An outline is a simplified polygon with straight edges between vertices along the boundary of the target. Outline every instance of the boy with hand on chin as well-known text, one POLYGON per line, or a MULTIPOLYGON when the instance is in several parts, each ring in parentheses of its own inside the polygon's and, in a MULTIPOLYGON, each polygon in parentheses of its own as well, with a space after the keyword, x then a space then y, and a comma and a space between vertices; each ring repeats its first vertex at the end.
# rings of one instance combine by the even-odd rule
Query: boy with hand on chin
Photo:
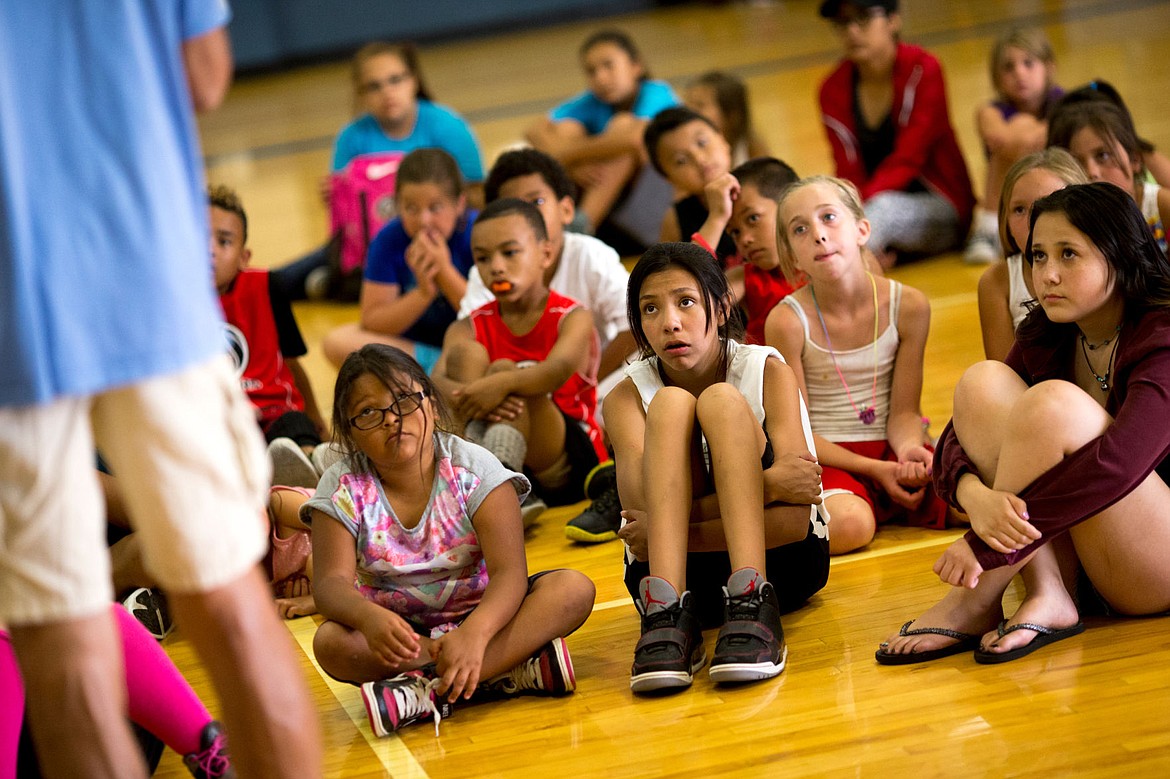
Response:
MULTIPOLYGON (((599 356, 598 340, 589 310, 546 286, 545 273, 554 260, 544 221, 537 207, 523 200, 506 198, 492 202, 477 218, 470 237, 476 269, 496 298, 450 326, 432 377, 450 402, 467 436, 491 451, 507 466, 530 474, 535 492, 550 505, 562 505, 582 500, 585 474, 607 457, 596 418, 596 381, 599 356)), ((529 497, 523 512, 528 525, 545 505, 529 497)))

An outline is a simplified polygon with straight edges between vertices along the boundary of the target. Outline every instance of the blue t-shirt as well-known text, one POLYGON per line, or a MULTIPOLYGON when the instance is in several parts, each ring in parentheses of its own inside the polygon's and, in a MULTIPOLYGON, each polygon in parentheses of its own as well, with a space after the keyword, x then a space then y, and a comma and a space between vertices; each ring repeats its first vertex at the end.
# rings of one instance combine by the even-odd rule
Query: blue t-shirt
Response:
MULTIPOLYGON (((400 218, 395 218, 379 231, 369 246, 364 278, 371 281, 398 285, 402 295, 417 287, 417 281, 405 260, 405 252, 412 240, 404 229, 400 218)), ((402 336, 413 341, 441 347, 447 327, 456 320, 457 312, 441 293, 402 336)), ((469 208, 457 225, 455 231, 447 242, 453 264, 466 278, 474 264, 470 244, 471 230, 478 212, 469 208)))
POLYGON ((0 3, 0 366, 0 406, 41 404, 58 397, 86 395, 184 369, 222 353, 222 331, 208 252, 208 214, 201 156, 181 44, 226 25, 230 15, 225 0, 165 0, 95 4, 89 0, 0 3))
POLYGON ((422 148, 439 148, 449 153, 456 161, 466 181, 476 183, 484 181, 483 164, 479 146, 472 130, 466 121, 450 109, 426 100, 419 100, 416 122, 410 134, 401 139, 388 136, 371 114, 366 114, 344 127, 336 140, 333 161, 333 171, 338 171, 357 155, 395 151, 405 153, 422 148))
MULTIPOLYGON (((616 112, 612 106, 599 100, 592 92, 587 91, 553 109, 550 116, 554 120, 573 119, 583 124, 590 136, 600 134, 616 112)), ((636 116, 643 119, 651 119, 661 111, 680 104, 680 100, 666 81, 648 80, 642 83, 631 111, 636 116)))

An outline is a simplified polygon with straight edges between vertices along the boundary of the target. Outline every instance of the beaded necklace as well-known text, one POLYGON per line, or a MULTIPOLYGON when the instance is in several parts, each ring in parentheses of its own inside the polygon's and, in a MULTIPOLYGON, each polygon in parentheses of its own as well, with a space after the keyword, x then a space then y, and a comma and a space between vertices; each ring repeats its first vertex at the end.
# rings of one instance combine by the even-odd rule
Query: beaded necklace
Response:
POLYGON ((879 318, 878 299, 875 280, 872 274, 867 272, 870 281, 873 294, 874 315, 873 356, 874 366, 870 405, 859 409, 854 402, 849 387, 838 364, 826 324, 817 299, 814 285, 810 283, 809 288, 813 298, 815 310, 819 319, 832 362, 845 391, 848 401, 862 423, 866 425, 872 425, 876 418, 876 391, 878 368, 878 338, 879 318))
POLYGON ((1083 333, 1080 336, 1081 349, 1086 365, 1103 392, 1108 392, 1110 388, 1110 380, 1118 342, 1117 337, 1122 329, 1119 324, 1112 336, 1097 344, 1091 344, 1083 333), (1094 351, 1111 343, 1113 344, 1103 377, 1097 374, 1090 360, 1089 351, 1094 351))

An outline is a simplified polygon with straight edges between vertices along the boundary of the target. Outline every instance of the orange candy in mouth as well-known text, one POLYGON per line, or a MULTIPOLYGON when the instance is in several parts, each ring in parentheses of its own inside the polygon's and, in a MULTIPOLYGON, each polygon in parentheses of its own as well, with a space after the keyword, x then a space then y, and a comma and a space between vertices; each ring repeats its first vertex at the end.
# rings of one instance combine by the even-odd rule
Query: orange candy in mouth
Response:
POLYGON ((509 281, 496 281, 491 283, 490 288, 493 293, 505 293, 510 292, 513 288, 513 284, 509 281))

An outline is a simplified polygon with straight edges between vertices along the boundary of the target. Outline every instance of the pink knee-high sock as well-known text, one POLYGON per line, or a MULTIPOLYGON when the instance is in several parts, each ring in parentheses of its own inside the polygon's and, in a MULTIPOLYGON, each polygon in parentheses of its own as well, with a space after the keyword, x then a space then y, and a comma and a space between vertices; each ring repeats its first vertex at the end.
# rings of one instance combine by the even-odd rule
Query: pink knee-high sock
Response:
POLYGON ((12 646, 9 634, 0 629, 0 777, 13 777, 16 773, 16 764, 23 717, 25 696, 22 678, 12 646))
POLYGON ((122 638, 128 694, 130 719, 156 735, 169 747, 181 755, 199 751, 201 731, 212 718, 188 683, 155 639, 139 622, 122 607, 115 604, 113 608, 122 638))

